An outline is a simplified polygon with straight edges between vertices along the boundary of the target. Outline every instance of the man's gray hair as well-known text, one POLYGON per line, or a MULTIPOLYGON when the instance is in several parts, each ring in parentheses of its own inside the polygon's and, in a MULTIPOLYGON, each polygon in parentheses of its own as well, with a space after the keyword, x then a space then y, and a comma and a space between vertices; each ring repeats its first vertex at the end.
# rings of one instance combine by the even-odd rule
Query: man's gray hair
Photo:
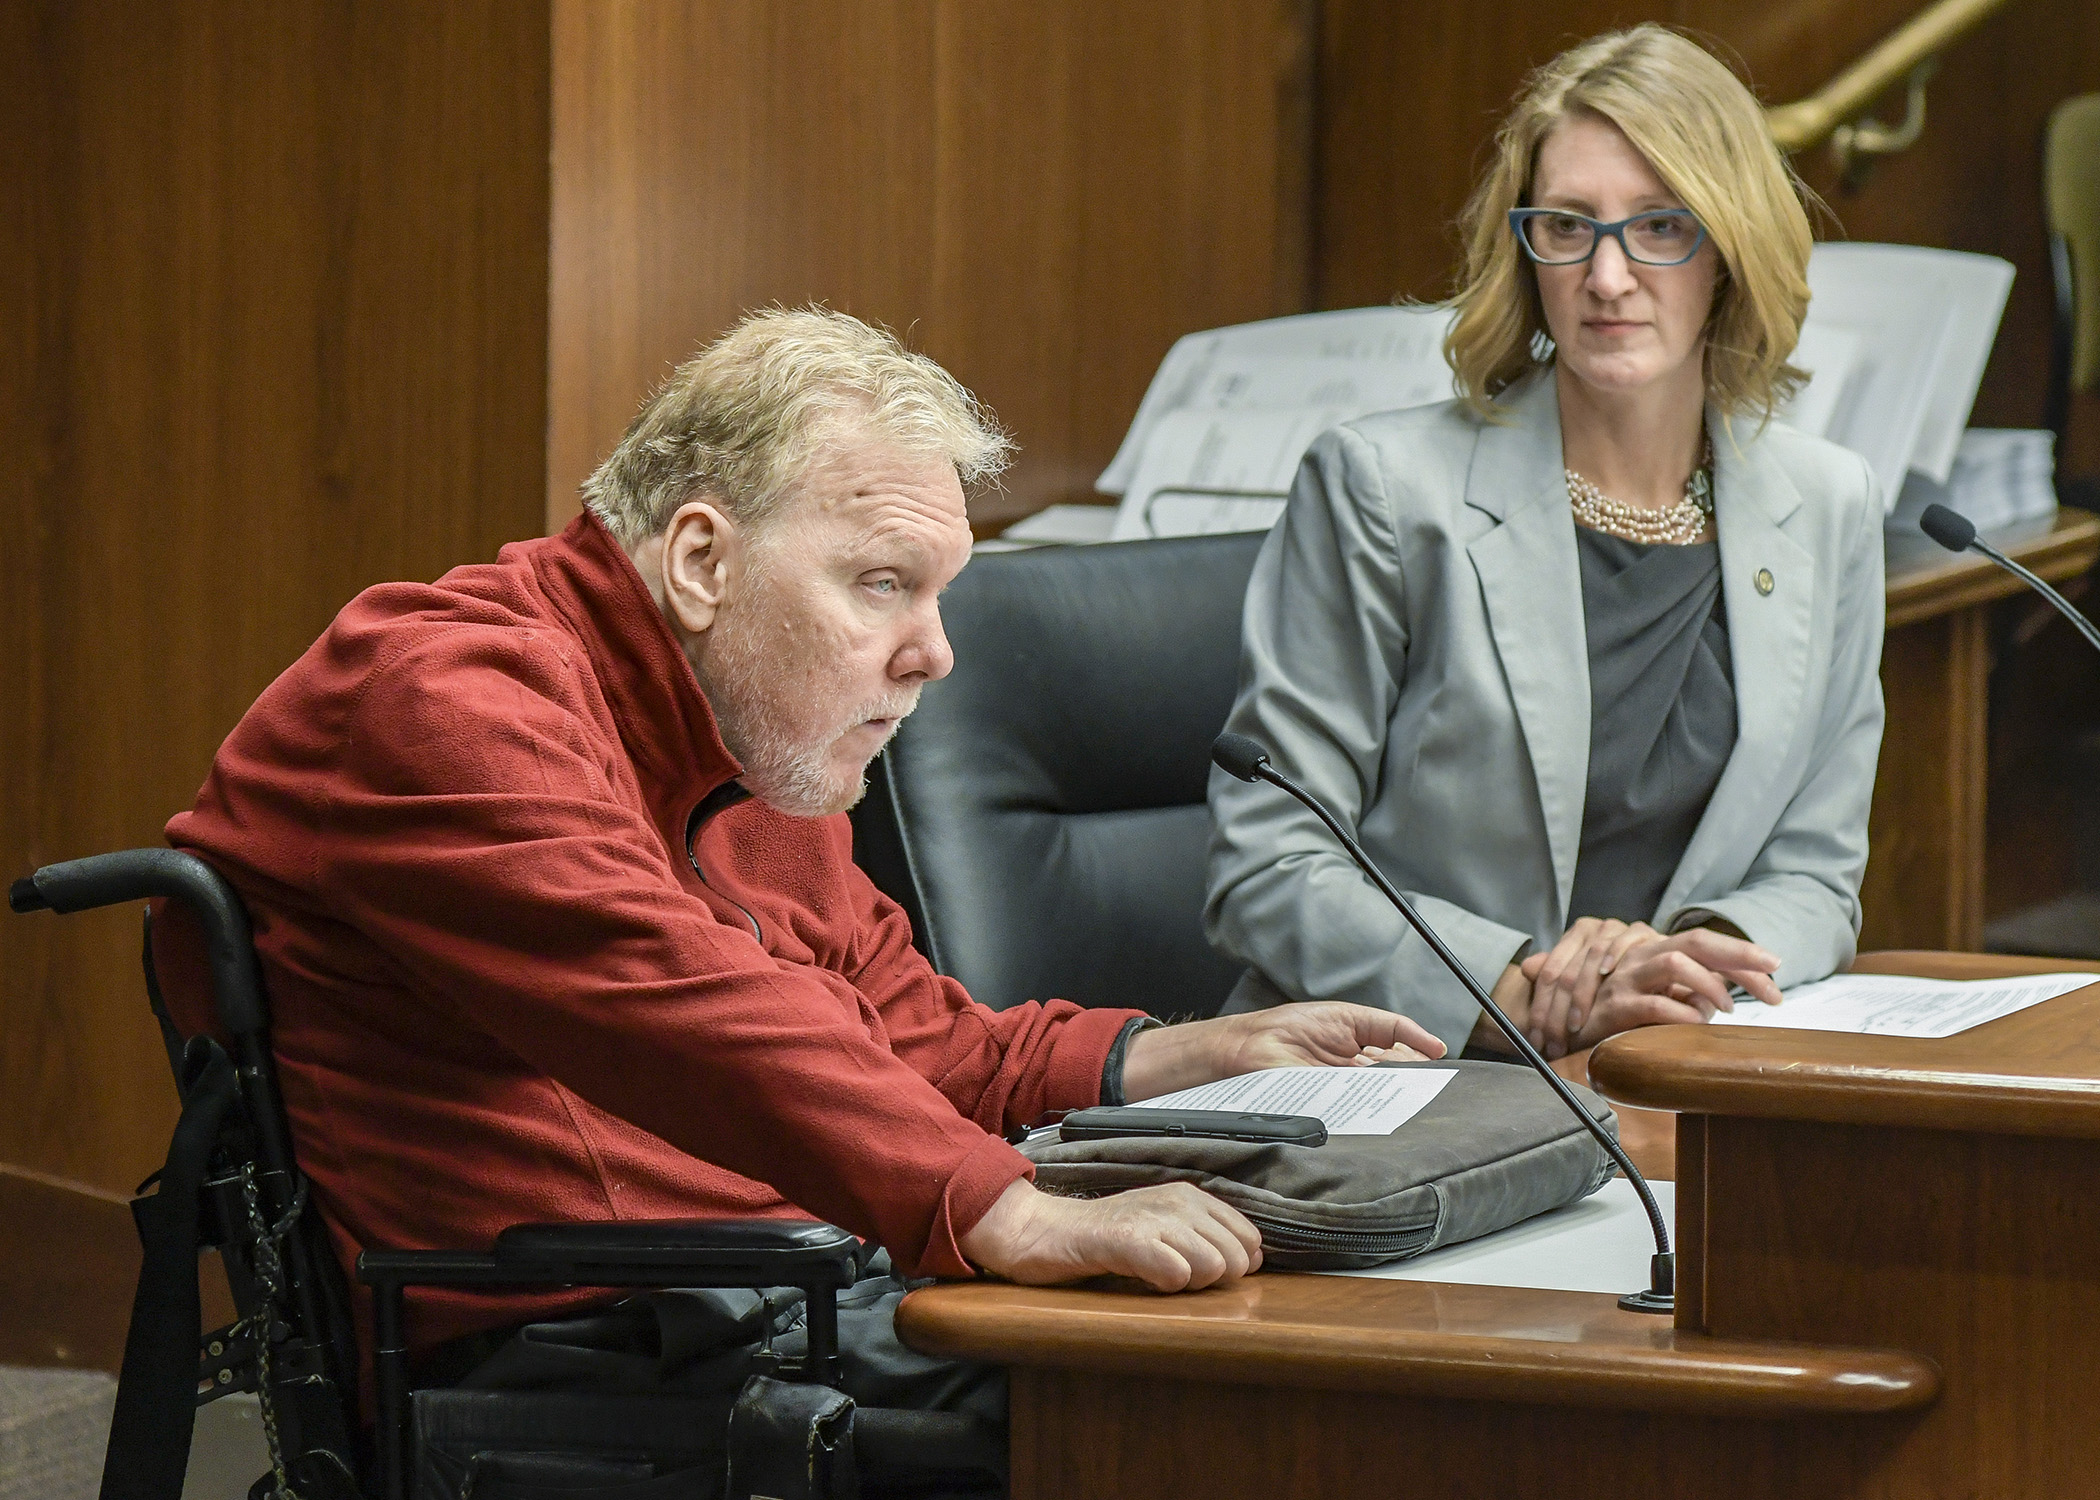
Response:
POLYGON ((934 360, 906 349, 892 333, 840 312, 816 307, 754 311, 681 367, 647 401, 618 446, 582 487, 583 503, 630 550, 660 532, 682 503, 706 497, 741 526, 759 526, 773 514, 826 438, 839 431, 873 432, 906 449, 949 460, 966 490, 991 480, 1006 466, 1013 446, 987 409, 934 360))

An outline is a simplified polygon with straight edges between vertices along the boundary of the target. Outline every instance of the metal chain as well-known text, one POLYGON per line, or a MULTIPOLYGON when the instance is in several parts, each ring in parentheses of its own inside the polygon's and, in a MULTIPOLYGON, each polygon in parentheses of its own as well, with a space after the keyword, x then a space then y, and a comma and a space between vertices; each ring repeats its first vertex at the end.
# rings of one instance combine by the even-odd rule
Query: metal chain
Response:
POLYGON ((271 1465, 274 1500, 302 1500, 287 1475, 274 1405, 270 1351, 277 1311, 284 1293, 280 1242, 296 1223, 306 1204, 307 1184, 302 1177, 289 1207, 277 1225, 271 1227, 263 1215, 253 1161, 241 1165, 242 1191, 252 1239, 255 1277, 263 1295, 257 1313, 235 1325, 229 1336, 248 1331, 256 1336, 259 1407, 271 1465))

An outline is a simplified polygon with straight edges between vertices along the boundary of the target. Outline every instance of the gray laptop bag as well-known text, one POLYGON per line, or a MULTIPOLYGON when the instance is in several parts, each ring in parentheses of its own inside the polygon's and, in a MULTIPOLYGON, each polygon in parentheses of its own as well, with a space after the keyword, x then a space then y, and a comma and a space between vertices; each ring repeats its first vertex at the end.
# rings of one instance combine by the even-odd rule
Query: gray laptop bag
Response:
MULTIPOLYGON (((1071 1196, 1095 1196, 1162 1182, 1187 1181, 1213 1193, 1246 1215, 1262 1233, 1265 1265, 1280 1269, 1353 1269, 1411 1256, 1478 1237, 1596 1193, 1615 1172, 1614 1163, 1544 1082, 1528 1067, 1492 1062, 1383 1064, 1457 1073, 1432 1102, 1389 1136, 1333 1135, 1320 1147, 1150 1136, 1061 1143, 1054 1130, 1040 1132, 1019 1147, 1037 1166, 1037 1187, 1071 1196)), ((1583 1087, 1570 1085, 1579 1100, 1616 1137, 1617 1119, 1602 1099, 1583 1087)))

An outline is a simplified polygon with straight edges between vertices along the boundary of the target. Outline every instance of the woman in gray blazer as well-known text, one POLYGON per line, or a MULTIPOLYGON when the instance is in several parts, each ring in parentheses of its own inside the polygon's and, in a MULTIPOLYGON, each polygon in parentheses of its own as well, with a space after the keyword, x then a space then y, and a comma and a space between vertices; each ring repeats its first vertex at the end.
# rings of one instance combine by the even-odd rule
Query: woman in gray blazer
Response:
MULTIPOLYGON (((1759 999, 1843 967, 1853 955, 1883 709, 1877 676, 1884 613, 1880 505, 1862 459, 1770 420, 1805 377, 1787 365, 1806 309, 1810 233, 1798 190, 1749 92, 1706 51, 1662 27, 1643 26, 1583 43, 1536 74, 1498 137, 1498 158, 1468 205, 1466 277, 1447 349, 1464 399, 1350 422, 1316 441, 1256 566, 1245 605, 1242 686, 1230 722, 1349 820, 1373 856, 1541 1047, 1555 1057, 1637 1024, 1704 1020, 1738 988, 1759 999)), ((1272 789, 1213 773, 1208 933, 1249 969, 1227 1010, 1314 999, 1350 999, 1409 1014, 1452 1047, 1505 1047, 1459 986, 1307 812, 1272 789)))

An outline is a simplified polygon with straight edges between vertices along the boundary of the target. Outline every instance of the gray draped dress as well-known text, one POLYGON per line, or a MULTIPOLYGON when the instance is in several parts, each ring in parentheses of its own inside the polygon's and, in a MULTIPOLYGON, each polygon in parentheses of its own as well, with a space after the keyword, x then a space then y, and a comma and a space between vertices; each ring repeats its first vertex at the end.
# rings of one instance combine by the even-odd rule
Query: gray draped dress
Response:
POLYGON ((1569 915, 1651 921, 1734 746, 1737 724, 1730 649, 1722 597, 1717 544, 1641 544, 1577 526, 1591 694, 1590 752, 1582 828, 1569 915))

